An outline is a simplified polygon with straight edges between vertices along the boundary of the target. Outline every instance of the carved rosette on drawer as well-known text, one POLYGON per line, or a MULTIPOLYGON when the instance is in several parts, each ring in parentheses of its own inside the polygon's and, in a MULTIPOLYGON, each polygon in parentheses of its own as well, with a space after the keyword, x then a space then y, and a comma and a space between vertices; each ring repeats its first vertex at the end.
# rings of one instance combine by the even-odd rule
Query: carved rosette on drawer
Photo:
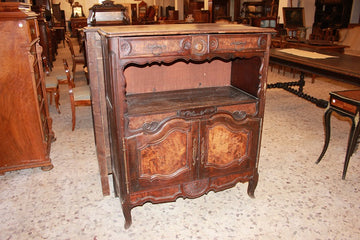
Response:
POLYGON ((266 36, 258 35, 244 35, 240 36, 236 35, 219 35, 217 36, 211 35, 209 39, 209 51, 212 52, 231 52, 246 51, 261 50, 265 50, 266 48, 266 36))
POLYGON ((204 55, 204 54, 208 53, 208 42, 207 35, 203 35, 205 36, 199 36, 193 37, 192 42, 192 54, 194 54, 200 56, 204 55))
POLYGON ((173 36, 171 37, 164 37, 150 38, 152 37, 144 38, 124 38, 120 40, 120 54, 121 58, 146 57, 150 57, 159 56, 163 57, 167 56, 171 56, 188 55, 191 48, 191 37, 177 36, 173 36))

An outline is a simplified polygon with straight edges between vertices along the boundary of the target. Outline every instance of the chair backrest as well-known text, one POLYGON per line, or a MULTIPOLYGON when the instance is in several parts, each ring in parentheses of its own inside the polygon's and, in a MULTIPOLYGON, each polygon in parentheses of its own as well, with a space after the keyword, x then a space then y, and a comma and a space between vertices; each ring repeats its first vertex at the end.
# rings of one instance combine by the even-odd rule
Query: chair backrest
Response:
POLYGON ((44 68, 44 73, 45 71, 47 77, 48 76, 50 75, 50 70, 48 62, 46 56, 43 56, 42 59, 43 64, 44 68))
POLYGON ((73 75, 72 77, 71 75, 68 64, 66 59, 63 59, 64 70, 65 70, 66 75, 69 88, 69 90, 70 90, 75 87, 73 75))
POLYGON ((72 57, 76 56, 75 55, 75 54, 74 50, 73 45, 70 38, 69 37, 65 37, 65 39, 69 47, 72 57))

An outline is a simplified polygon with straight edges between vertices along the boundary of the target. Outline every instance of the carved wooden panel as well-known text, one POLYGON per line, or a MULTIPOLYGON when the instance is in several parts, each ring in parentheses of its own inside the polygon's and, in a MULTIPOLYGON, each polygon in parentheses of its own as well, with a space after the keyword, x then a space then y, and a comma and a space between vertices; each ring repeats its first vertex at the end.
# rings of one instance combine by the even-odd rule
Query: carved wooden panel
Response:
POLYGON ((204 168, 202 171, 202 176, 211 176, 220 175, 226 173, 244 171, 250 167, 254 167, 256 161, 257 149, 254 144, 257 144, 259 140, 259 131, 260 121, 253 119, 248 119, 247 114, 243 111, 241 119, 235 114, 218 114, 208 121, 203 123, 203 131, 201 142, 201 163, 204 168))
POLYGON ((191 149, 192 147, 192 139, 193 131, 197 131, 197 126, 192 127, 192 123, 180 119, 176 119, 162 124, 153 123, 150 128, 144 129, 144 133, 129 139, 131 175, 133 182, 133 186, 140 189, 143 187, 149 187, 154 182, 161 185, 177 182, 179 179, 191 180, 193 177, 193 162, 191 149))
POLYGON ((175 130, 168 133, 160 139, 154 142, 150 142, 145 145, 139 148, 140 156, 140 166, 139 172, 140 178, 147 178, 166 177, 174 174, 187 168, 186 145, 186 141, 187 137, 185 132, 175 130))
POLYGON ((215 165, 226 165, 234 161, 238 161, 242 158, 248 154, 248 149, 249 131, 241 129, 236 132, 233 131, 226 126, 222 125, 216 125, 208 130, 209 137, 208 140, 208 156, 207 163, 215 165))

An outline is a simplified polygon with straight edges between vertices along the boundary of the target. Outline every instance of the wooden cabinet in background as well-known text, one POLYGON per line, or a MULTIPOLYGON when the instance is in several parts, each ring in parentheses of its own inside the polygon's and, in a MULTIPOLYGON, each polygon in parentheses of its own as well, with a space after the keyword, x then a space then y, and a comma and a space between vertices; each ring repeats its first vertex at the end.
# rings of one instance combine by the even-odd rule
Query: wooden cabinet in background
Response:
POLYGON ((1 31, 0 38, 2 45, 0 49, 0 60, 1 64, 0 77, 0 118, 1 122, 0 127, 0 173, 20 169, 36 167, 42 167, 43 170, 50 170, 53 166, 49 157, 51 144, 54 139, 54 134, 52 130, 52 120, 49 115, 47 98, 45 89, 44 76, 41 53, 42 53, 42 48, 39 43, 39 31, 38 24, 35 13, 30 11, 30 4, 8 2, 6 3, 0 3, 0 27, 1 31))
POLYGON ((352 10, 353 0, 315 0, 315 11, 314 22, 312 28, 312 33, 310 36, 311 39, 320 40, 337 41, 339 36, 337 30, 341 28, 347 28, 350 21, 351 12, 352 10))
POLYGON ((40 44, 43 50, 42 55, 44 58, 45 56, 49 68, 52 69, 53 65, 53 61, 57 60, 56 59, 55 54, 56 56, 56 49, 53 48, 54 44, 53 43, 54 39, 53 38, 53 32, 48 21, 46 19, 44 14, 45 12, 45 8, 46 7, 37 5, 32 7, 32 11, 33 11, 39 15, 37 17, 39 30, 40 44))
MULTIPOLYGON (((147 202, 157 203, 175 201, 177 197, 196 198, 210 191, 220 191, 234 186, 239 182, 248 182, 248 194, 253 197, 258 179, 258 163, 265 99, 265 90, 269 57, 270 37, 272 30, 248 27, 234 24, 168 24, 166 25, 149 25, 129 28, 125 26, 93 28, 86 28, 89 75, 93 83, 92 89, 95 133, 98 153, 106 154, 106 144, 105 140, 108 136, 111 155, 111 165, 116 195, 120 197, 127 229, 131 224, 131 209, 147 202), (109 131, 105 132, 102 123, 105 119, 109 131)), ((99 169, 105 169, 103 160, 99 169)))
POLYGON ((70 19, 71 25, 72 38, 73 37, 78 37, 79 35, 79 34, 78 30, 87 26, 87 18, 85 17, 73 17, 70 19))

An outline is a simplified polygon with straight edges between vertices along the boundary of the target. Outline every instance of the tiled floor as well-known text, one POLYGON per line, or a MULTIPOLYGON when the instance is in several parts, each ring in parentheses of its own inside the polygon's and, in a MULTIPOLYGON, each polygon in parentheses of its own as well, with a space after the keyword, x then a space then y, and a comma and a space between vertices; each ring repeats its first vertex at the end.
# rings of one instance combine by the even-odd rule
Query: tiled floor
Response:
MULTIPOLYGON (((179 199, 174 203, 156 204, 147 203, 132 210, 133 224, 127 231, 123 227, 124 221, 119 200, 113 195, 102 197, 99 174, 95 150, 90 106, 77 108, 77 119, 75 131, 71 132, 71 114, 67 86, 61 85, 61 114, 57 113, 54 105, 49 106, 57 139, 52 145, 51 156, 54 167, 51 171, 43 172, 39 168, 10 172, 0 177, 0 240, 14 239, 18 240, 37 239, 111 240, 182 239, 287 239, 360 239, 360 189, 359 185, 360 175, 359 151, 353 155, 349 167, 346 180, 341 180, 342 171, 350 123, 345 119, 338 117, 332 117, 332 135, 329 148, 322 162, 317 166, 315 162, 322 149, 324 137, 322 118, 324 110, 280 89, 268 89, 259 167, 260 179, 255 193, 256 198, 251 200, 246 193, 247 184, 239 184, 234 188, 216 193, 211 193, 196 199, 179 199)), ((328 99, 328 92, 338 90, 354 88, 354 86, 318 77, 313 85, 310 78, 306 78, 306 92, 320 98, 328 99)), ((67 48, 59 44, 59 54, 52 74, 63 74, 62 58, 67 57, 71 66, 67 48)), ((290 74, 283 76, 275 71, 269 73, 269 82, 283 81, 292 79, 290 74)), ((85 84, 84 80, 79 79, 77 84, 85 84)))

